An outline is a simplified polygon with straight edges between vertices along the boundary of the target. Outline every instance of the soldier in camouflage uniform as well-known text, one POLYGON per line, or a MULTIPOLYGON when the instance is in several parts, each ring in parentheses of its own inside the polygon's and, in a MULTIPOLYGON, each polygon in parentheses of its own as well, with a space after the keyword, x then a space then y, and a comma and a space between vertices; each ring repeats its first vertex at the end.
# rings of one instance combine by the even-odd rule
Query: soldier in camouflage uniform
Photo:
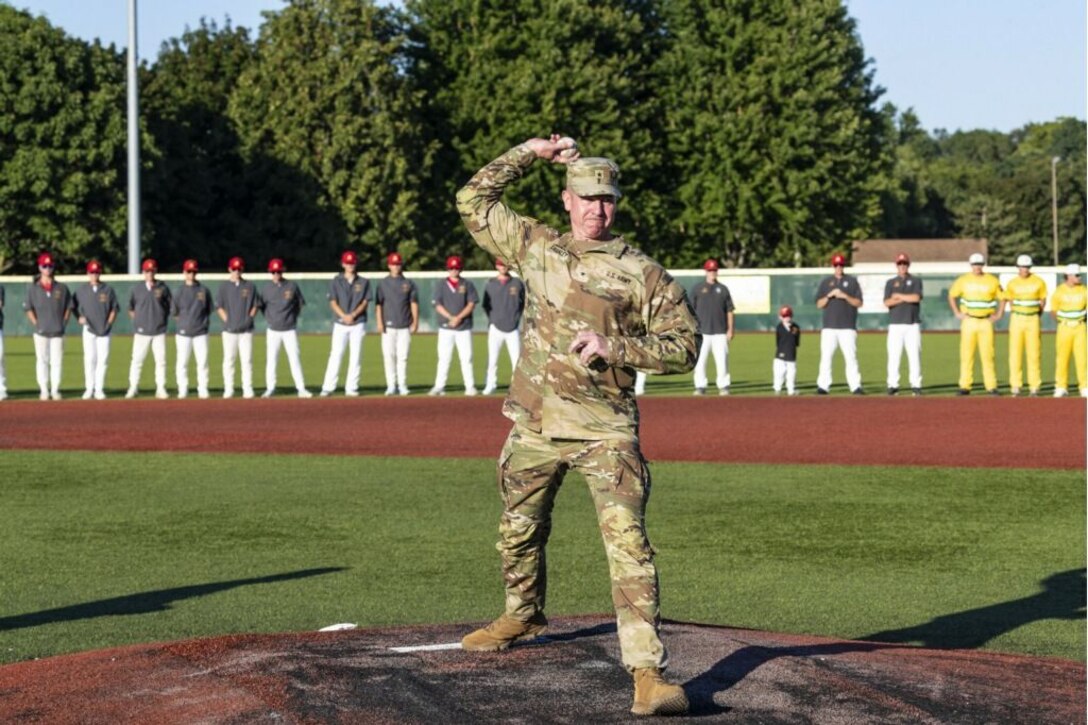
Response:
POLYGON ((521 354, 503 410, 515 423, 499 458, 499 478, 504 507, 498 544, 506 588, 505 613, 489 625, 463 638, 465 650, 503 650, 516 640, 534 638, 548 626, 543 611, 546 594, 545 548, 550 534, 553 501, 565 474, 572 469, 582 473, 590 487, 608 559, 623 662, 635 678, 634 714, 666 714, 686 711, 688 704, 682 688, 662 680, 668 656, 659 638, 659 591, 653 551, 645 533, 644 516, 651 480, 638 443, 638 409, 632 392, 636 371, 680 373, 692 370, 698 348, 696 324, 683 289, 659 265, 610 231, 619 194, 617 165, 607 158, 580 158, 569 140, 532 139, 512 149, 479 171, 457 195, 458 211, 476 242, 491 254, 507 261, 525 283, 527 293, 521 354), (506 187, 523 175, 537 158, 567 165, 567 188, 561 193, 573 231, 563 234, 533 219, 519 215, 500 201, 506 187))

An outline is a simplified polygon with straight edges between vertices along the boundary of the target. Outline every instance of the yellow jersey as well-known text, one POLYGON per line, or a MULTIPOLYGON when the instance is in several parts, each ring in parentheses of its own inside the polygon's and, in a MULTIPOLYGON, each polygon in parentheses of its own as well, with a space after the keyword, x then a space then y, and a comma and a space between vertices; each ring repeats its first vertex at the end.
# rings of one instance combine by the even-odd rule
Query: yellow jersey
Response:
POLYGON ((1060 323, 1071 325, 1081 324, 1085 321, 1088 308, 1088 287, 1083 284, 1078 284, 1072 287, 1064 283, 1057 287, 1051 298, 1051 305, 1060 323))
POLYGON ((1011 310, 1012 314, 1029 315, 1041 315, 1046 298, 1047 291, 1045 282, 1038 276, 1034 274, 1030 274, 1026 277, 1017 276, 1008 282, 1004 292, 1003 298, 1011 303, 1011 310))
POLYGON ((977 318, 985 318, 997 312, 1002 293, 1002 289, 997 278, 990 274, 975 275, 969 272, 958 277, 954 282, 948 293, 950 299, 958 299, 958 305, 961 312, 969 316, 977 318))

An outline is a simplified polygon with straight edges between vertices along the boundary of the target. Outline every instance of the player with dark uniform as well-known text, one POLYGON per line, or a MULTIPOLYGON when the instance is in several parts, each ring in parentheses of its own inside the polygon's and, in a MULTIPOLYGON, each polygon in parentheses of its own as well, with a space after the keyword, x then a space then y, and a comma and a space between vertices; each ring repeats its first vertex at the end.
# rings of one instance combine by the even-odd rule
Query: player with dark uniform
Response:
POLYGON ((4 360, 4 339, 3 335, 4 313, 5 294, 3 285, 0 285, 0 401, 7 399, 6 376, 4 360))
POLYGON ((832 361, 836 349, 841 349, 845 363, 847 384, 854 395, 864 395, 857 355, 857 322, 858 310, 863 304, 862 290, 857 279, 844 273, 845 257, 836 253, 832 258, 833 274, 821 280, 816 295, 817 308, 823 310, 823 323, 821 331, 821 353, 817 383, 817 394, 828 395, 832 382, 832 361))
POLYGON ((345 396, 357 397, 361 373, 362 351, 370 292, 369 281, 356 273, 358 259, 355 252, 348 250, 341 255, 342 272, 331 280, 327 296, 334 318, 330 353, 320 394, 324 397, 330 395, 337 387, 340 366, 346 345, 349 352, 348 366, 345 372, 345 396))
POLYGON ((473 324, 472 313, 479 300, 474 283, 460 277, 463 267, 463 260, 458 256, 450 256, 446 263, 448 278, 435 286, 432 302, 438 315, 440 324, 438 332, 437 351, 438 355, 435 383, 429 395, 443 395, 455 345, 457 350, 466 396, 477 395, 474 380, 471 333, 473 324))
POLYGON ((483 395, 493 394, 497 386, 497 377, 499 354, 504 343, 511 360, 511 370, 515 369, 520 355, 520 332, 519 327, 525 301, 525 288, 520 279, 510 276, 508 267, 503 259, 496 259, 495 264, 498 275, 487 283, 484 290, 482 305, 489 319, 488 340, 488 357, 487 370, 483 395))
POLYGON ((73 311, 83 329, 82 339, 83 345, 85 388, 82 399, 105 399, 104 385, 108 362, 111 330, 119 311, 119 307, 115 292, 108 284, 101 282, 102 265, 95 259, 85 265, 89 280, 73 292, 73 311))
POLYGON ((296 282, 283 279, 285 264, 282 259, 275 258, 269 261, 268 270, 273 278, 262 288, 259 305, 265 316, 267 324, 266 337, 266 390, 261 397, 267 398, 273 396, 276 385, 276 372, 279 347, 283 346, 299 398, 309 398, 313 395, 306 389, 301 365, 297 329, 297 321, 305 300, 296 282))
POLYGON ((779 320, 775 330, 776 334, 776 351, 773 366, 773 388, 776 395, 781 394, 784 382, 788 395, 792 396, 796 395, 796 359, 797 349, 800 345, 800 328, 793 321, 793 312, 791 307, 787 305, 781 307, 779 311, 779 320))
POLYGON ((382 349, 386 386, 385 395, 392 395, 397 392, 401 395, 409 395, 406 376, 408 355, 410 348, 410 338, 418 329, 419 313, 418 290, 414 282, 403 276, 403 257, 395 251, 386 256, 390 274, 379 282, 375 298, 378 330, 382 337, 382 349))
POLYGON ((166 386, 166 333, 171 303, 170 289, 162 282, 156 279, 157 262, 150 258, 144 260, 141 268, 144 276, 144 282, 133 286, 129 301, 129 316, 133 323, 134 330, 132 356, 129 374, 129 387, 125 397, 133 398, 137 395, 141 369, 150 346, 155 364, 156 398, 163 399, 168 397, 166 386))
POLYGON ((65 328, 71 312, 71 297, 67 286, 54 279, 55 261, 54 256, 46 252, 39 255, 37 262, 39 274, 32 284, 28 286, 23 306, 29 321, 34 328, 33 336, 36 358, 36 374, 41 400, 61 400, 60 385, 62 375, 63 343, 65 328))
POLYGON ((183 264, 184 282, 173 296, 172 311, 176 324, 176 379, 179 399, 187 398, 188 391, 188 363, 191 353, 195 357, 197 377, 197 391, 199 399, 208 399, 209 393, 208 337, 210 315, 213 303, 211 292, 197 280, 199 265, 195 259, 186 259, 183 264))
POLYGON ((920 396, 922 387, 920 307, 923 296, 923 281, 909 273, 910 261, 908 254, 900 253, 896 257, 897 275, 886 282, 883 302, 889 310, 889 321, 887 343, 887 391, 889 395, 897 395, 899 388, 900 360, 905 350, 908 361, 909 377, 913 396, 920 396))
POLYGON ((728 288, 717 281, 719 265, 716 259, 708 259, 703 266, 706 276, 705 282, 697 284, 691 289, 690 298, 702 337, 701 345, 693 376, 695 395, 704 395, 709 382, 706 372, 709 355, 713 354, 716 366, 716 385, 720 395, 728 395, 731 381, 728 366, 729 345, 734 335, 734 305, 728 288))
POLYGON ((254 398, 252 375, 252 354, 254 319, 257 313, 257 294, 254 285, 243 277, 245 263, 241 257, 232 257, 228 263, 229 279, 220 286, 217 296, 218 303, 217 312, 222 321, 224 398, 233 398, 235 362, 240 356, 241 378, 244 399, 254 398))

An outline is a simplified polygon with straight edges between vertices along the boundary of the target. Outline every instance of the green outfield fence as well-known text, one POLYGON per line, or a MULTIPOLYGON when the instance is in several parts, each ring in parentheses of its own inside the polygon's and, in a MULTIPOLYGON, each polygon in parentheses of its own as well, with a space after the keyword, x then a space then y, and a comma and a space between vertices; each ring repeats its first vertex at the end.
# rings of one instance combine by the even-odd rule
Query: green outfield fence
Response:
MULTIPOLYGON (((819 280, 830 273, 828 269, 783 269, 721 270, 718 279, 729 288, 737 306, 736 325, 738 331, 769 331, 777 323, 776 312, 781 305, 792 305, 797 323, 804 329, 820 329, 821 312, 815 307, 814 296, 819 280)), ((919 264, 911 269, 923 282, 922 325, 925 330, 957 330, 959 325, 946 302, 947 292, 955 278, 969 269, 967 264, 919 264)), ((333 322, 326 296, 329 281, 336 272, 287 274, 287 278, 298 283, 307 302, 299 322, 299 331, 303 333, 330 332, 333 322)), ((894 273, 894 266, 890 265, 860 265, 846 271, 860 280, 865 300, 859 319, 859 330, 877 330, 886 328, 887 312, 882 303, 884 284, 894 273)), ((3 333, 8 336, 30 335, 32 330, 21 306, 32 277, 26 276, 0 277, 6 295, 3 333)), ((420 297, 420 331, 429 332, 436 330, 436 317, 430 302, 435 284, 446 276, 443 272, 410 272, 405 275, 416 282, 420 297)), ((143 280, 139 275, 103 275, 102 279, 115 289, 122 310, 126 310, 131 287, 143 280)), ((704 278, 701 270, 669 270, 687 290, 704 278)), ((1055 267, 1039 267, 1034 270, 1047 284, 1050 292, 1065 279, 1055 267)), ((463 276, 475 283, 482 299, 485 282, 495 274, 491 271, 466 271, 463 276)), ((200 281, 215 294, 227 274, 200 274, 200 281)), ((1003 285, 1017 273, 1014 267, 996 267, 986 270, 1000 277, 1003 285)), ((121 314, 114 329, 115 334, 131 334, 132 328, 127 315, 121 314)), ((85 275, 58 275, 58 279, 73 289, 86 280, 85 275)), ((174 290, 183 283, 181 274, 160 274, 159 278, 174 290)), ((246 276, 259 290, 270 277, 266 274, 251 274, 246 276)), ((483 331, 487 328, 486 317, 481 310, 474 317, 474 330, 483 331)), ((372 291, 377 280, 385 276, 384 272, 365 272, 360 275, 371 280, 372 291)), ((1054 330, 1055 324, 1047 313, 1043 320, 1043 330, 1054 330)), ((213 315, 211 333, 218 333, 221 329, 219 318, 213 315)), ((264 331, 264 317, 257 315, 257 331, 264 331)), ((366 329, 375 330, 375 324, 371 313, 366 329)), ((997 325, 998 330, 1006 329, 1008 317, 997 325)), ((68 332, 76 332, 77 325, 72 321, 68 332)))

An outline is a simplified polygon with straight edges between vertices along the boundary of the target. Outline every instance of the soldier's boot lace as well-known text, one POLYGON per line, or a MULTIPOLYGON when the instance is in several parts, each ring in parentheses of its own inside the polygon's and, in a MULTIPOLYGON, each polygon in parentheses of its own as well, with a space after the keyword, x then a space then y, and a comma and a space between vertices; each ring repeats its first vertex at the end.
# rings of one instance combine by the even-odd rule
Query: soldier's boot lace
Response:
POLYGON ((517 641, 533 639, 546 631, 548 624, 546 617, 538 612, 527 621, 519 621, 504 614, 486 626, 467 635, 462 640, 462 649, 470 651, 499 651, 507 649, 511 644, 517 641))
POLYGON ((630 712, 636 715, 673 715, 687 713, 689 706, 688 699, 682 687, 665 681, 659 668, 641 668, 633 671, 635 689, 634 702, 630 712))

